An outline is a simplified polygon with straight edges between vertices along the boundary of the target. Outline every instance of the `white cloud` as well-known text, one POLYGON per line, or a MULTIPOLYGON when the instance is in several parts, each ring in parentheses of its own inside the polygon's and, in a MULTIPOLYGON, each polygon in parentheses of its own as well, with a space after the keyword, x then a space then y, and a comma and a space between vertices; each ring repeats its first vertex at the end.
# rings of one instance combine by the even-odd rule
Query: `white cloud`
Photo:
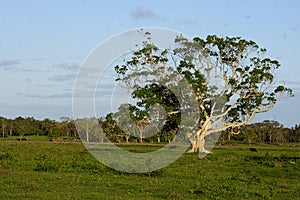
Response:
POLYGON ((0 68, 2 68, 6 70, 10 70, 15 68, 16 65, 20 64, 20 60, 18 59, 6 59, 8 60, 4 60, 0 61, 0 68))
POLYGON ((131 14, 131 17, 135 19, 144 19, 142 18, 147 19, 164 19, 164 18, 156 14, 156 13, 149 9, 141 7, 137 7, 131 14))

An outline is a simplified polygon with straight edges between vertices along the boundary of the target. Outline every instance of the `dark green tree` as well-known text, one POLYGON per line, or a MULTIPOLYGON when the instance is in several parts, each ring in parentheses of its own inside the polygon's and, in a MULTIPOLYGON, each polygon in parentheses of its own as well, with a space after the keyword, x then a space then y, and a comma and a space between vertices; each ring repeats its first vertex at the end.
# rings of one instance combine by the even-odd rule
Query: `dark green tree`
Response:
POLYGON ((112 142, 121 142, 124 134, 122 130, 119 127, 114 119, 113 114, 114 113, 110 113, 106 115, 105 119, 101 119, 101 118, 98 120, 101 128, 106 135, 107 139, 108 139, 112 142))
POLYGON ((294 126, 290 132, 289 130, 289 132, 286 136, 287 140, 290 142, 300 142, 300 123, 299 125, 295 125, 295 128, 294 126))
POLYGON ((42 120, 41 124, 42 124, 41 128, 45 133, 45 135, 51 135, 55 126, 55 121, 48 118, 44 118, 46 119, 42 120))

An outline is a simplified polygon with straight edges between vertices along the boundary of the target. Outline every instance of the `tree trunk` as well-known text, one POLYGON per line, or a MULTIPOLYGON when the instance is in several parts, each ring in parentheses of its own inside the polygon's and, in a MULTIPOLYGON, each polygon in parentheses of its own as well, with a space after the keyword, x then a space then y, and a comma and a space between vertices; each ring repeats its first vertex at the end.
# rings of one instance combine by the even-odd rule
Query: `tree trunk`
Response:
POLYGON ((142 143, 143 141, 143 135, 144 134, 140 133, 139 138, 139 143, 142 143))
POLYGON ((5 126, 3 126, 2 129, 2 136, 4 140, 5 137, 5 126))
POLYGON ((86 142, 90 143, 89 142, 89 131, 86 131, 86 142))
POLYGON ((247 141, 248 139, 248 144, 251 144, 252 142, 252 141, 251 137, 248 137, 247 141))
POLYGON ((128 143, 129 137, 128 135, 125 135, 126 141, 126 143, 128 143))
POLYGON ((5 135, 5 131, 6 125, 4 120, 2 120, 2 136, 4 140, 5 135))
POLYGON ((157 141, 159 144, 160 142, 160 136, 158 136, 157 141))
POLYGON ((13 130, 13 122, 12 120, 10 124, 10 128, 9 132, 10 136, 12 136, 13 130))
POLYGON ((206 150, 204 146, 205 146, 205 138, 202 133, 201 135, 196 134, 195 136, 190 138, 191 143, 192 147, 190 151, 189 149, 189 153, 197 152, 202 153, 211 153, 210 151, 206 150))

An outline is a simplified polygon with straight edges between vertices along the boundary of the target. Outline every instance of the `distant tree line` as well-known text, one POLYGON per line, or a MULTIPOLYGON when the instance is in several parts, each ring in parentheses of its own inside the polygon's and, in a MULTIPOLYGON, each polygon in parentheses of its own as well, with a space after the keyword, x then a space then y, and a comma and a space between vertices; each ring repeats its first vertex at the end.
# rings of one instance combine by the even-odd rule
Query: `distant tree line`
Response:
POLYGON ((2 138, 10 136, 19 136, 21 140, 27 136, 48 136, 55 139, 61 137, 73 138, 77 138, 78 136, 74 122, 68 118, 61 118, 60 122, 47 118, 42 120, 38 120, 32 117, 22 118, 24 117, 18 117, 14 119, 8 119, 0 116, 0 127, 2 138))
MULTIPOLYGON (((79 119, 81 126, 76 128, 74 120, 66 117, 62 117, 59 122, 48 118, 42 120, 38 120, 32 117, 22 118, 24 117, 18 117, 14 119, 8 119, 0 116, 0 127, 1 135, 3 139, 10 136, 17 136, 21 139, 27 136, 47 136, 54 140, 58 138, 74 139, 78 139, 80 138, 88 142, 106 142, 105 139, 106 138, 113 142, 119 143, 140 142, 151 142, 155 143, 160 142, 169 142, 176 136, 177 129, 165 125, 158 133, 154 134, 150 137, 144 138, 140 137, 142 131, 146 131, 144 128, 134 134, 130 135, 120 128, 114 118, 112 113, 104 117, 94 119, 100 126, 103 131, 99 130, 99 126, 95 126, 95 124, 91 123, 90 119, 79 119)), ((300 142, 300 124, 290 128, 285 127, 277 121, 265 120, 265 121, 242 126, 238 128, 232 128, 222 132, 219 141, 221 142, 234 140, 235 141, 241 141, 246 143, 263 142, 273 143, 274 142, 282 143, 289 142, 300 142)))
POLYGON ((300 124, 294 126, 296 127, 288 128, 284 127, 283 125, 276 121, 268 120, 264 120, 266 121, 251 124, 242 126, 243 127, 229 129, 221 134, 220 141, 228 141, 233 140, 238 141, 242 141, 250 144, 256 142, 262 143, 263 142, 271 143, 274 142, 282 143, 291 142, 300 142, 300 124))

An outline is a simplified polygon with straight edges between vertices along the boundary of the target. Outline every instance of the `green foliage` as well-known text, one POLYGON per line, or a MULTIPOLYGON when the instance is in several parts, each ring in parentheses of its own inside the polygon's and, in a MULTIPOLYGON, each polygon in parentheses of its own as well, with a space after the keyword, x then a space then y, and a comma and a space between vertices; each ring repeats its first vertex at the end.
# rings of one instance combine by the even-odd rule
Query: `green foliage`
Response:
POLYGON ((19 138, 31 136, 48 136, 56 138, 61 137, 73 138, 77 138, 78 136, 75 126, 74 122, 69 119, 65 119, 60 122, 53 120, 47 118, 43 120, 38 120, 32 117, 22 118, 24 117, 18 117, 14 119, 7 119, 0 116, 1 121, 0 122, 0 127, 2 132, 2 136, 6 139, 12 138, 12 136, 19 136, 19 138))
MULTIPOLYGON (((284 127, 279 122, 266 120, 265 121, 239 127, 240 133, 239 135, 233 134, 229 131, 225 131, 221 134, 220 141, 224 141, 228 140, 228 135, 231 134, 230 138, 233 140, 247 142, 247 143, 264 142, 280 143, 287 142, 300 142, 300 126, 296 125, 295 127, 289 128, 284 127)), ((77 139, 78 134, 75 125, 72 121, 66 121, 58 122, 48 119, 40 121, 33 118, 22 118, 22 120, 28 120, 25 130, 26 130, 21 137, 29 141, 45 141, 56 139, 64 140, 77 139)), ((111 114, 106 115, 106 118, 99 118, 98 120, 99 124, 103 130, 102 135, 98 133, 90 136, 91 142, 106 142, 106 140, 102 140, 105 136, 113 142, 126 142, 126 134, 119 126, 113 118, 116 114, 111 114)), ((146 142, 157 142, 157 137, 160 137, 160 142, 167 142, 174 138, 176 132, 173 128, 179 125, 178 116, 179 114, 168 115, 169 122, 174 122, 174 124, 170 123, 166 124, 162 130, 155 135, 142 139, 146 142)), ((17 118, 13 120, 2 118, 5 122, 4 133, 4 140, 20 140, 20 134, 17 127, 23 126, 24 122, 21 121, 21 118, 17 118), (12 135, 10 135, 10 129, 12 129, 12 135)), ((128 138, 128 142, 137 142, 138 135, 133 135, 128 138)), ((137 109, 132 104, 130 110, 134 113, 137 109)), ((0 122, 0 131, 3 126, 0 122)), ((130 116, 134 119, 133 115, 130 116)), ((165 100, 166 103, 169 100, 165 100)))
MULTIPOLYGON (((180 106, 178 98, 170 88, 180 87, 184 81, 183 80, 187 81, 195 94, 189 97, 190 99, 194 98, 197 102, 196 108, 200 110, 198 118, 199 118, 198 129, 209 129, 215 125, 214 122, 218 123, 223 122, 222 130, 229 128, 233 128, 250 122, 256 113, 266 112, 271 109, 284 94, 292 95, 292 90, 282 85, 277 85, 275 82, 274 72, 280 67, 279 61, 266 57, 266 49, 260 47, 254 41, 242 39, 241 37, 226 37, 222 38, 215 35, 208 35, 205 40, 195 36, 194 40, 189 40, 181 35, 177 37, 173 42, 180 46, 175 50, 164 49, 160 49, 151 42, 151 33, 148 33, 147 38, 139 49, 132 53, 132 57, 124 61, 121 66, 117 65, 114 69, 118 75, 117 81, 132 91, 132 96, 136 101, 136 105, 131 105, 135 111, 130 115, 134 121, 143 118, 149 118, 149 110, 150 106, 159 103, 166 111, 166 113, 176 113, 175 117, 168 114, 164 129, 169 131, 178 129, 180 114, 192 105, 185 105, 186 99, 183 98, 180 106), (214 99, 218 98, 223 99, 222 103, 214 99), (204 125, 212 124, 211 127, 204 127, 204 125), (273 91, 269 88, 275 88, 273 91)), ((183 86, 180 91, 189 95, 192 93, 183 86)), ((195 132, 194 126, 189 132, 195 132)), ((195 112, 195 108, 191 113, 195 112)))
POLYGON ((300 142, 300 129, 298 125, 292 128, 287 128, 283 127, 283 125, 276 121, 265 120, 265 121, 252 124, 246 125, 239 127, 239 133, 238 135, 231 132, 232 131, 227 131, 223 132, 220 138, 220 141, 223 141, 228 140, 228 135, 231 135, 230 139, 238 141, 242 141, 250 144, 259 142, 262 143, 266 142, 271 143, 282 143, 289 142, 291 143, 296 142, 300 142))

